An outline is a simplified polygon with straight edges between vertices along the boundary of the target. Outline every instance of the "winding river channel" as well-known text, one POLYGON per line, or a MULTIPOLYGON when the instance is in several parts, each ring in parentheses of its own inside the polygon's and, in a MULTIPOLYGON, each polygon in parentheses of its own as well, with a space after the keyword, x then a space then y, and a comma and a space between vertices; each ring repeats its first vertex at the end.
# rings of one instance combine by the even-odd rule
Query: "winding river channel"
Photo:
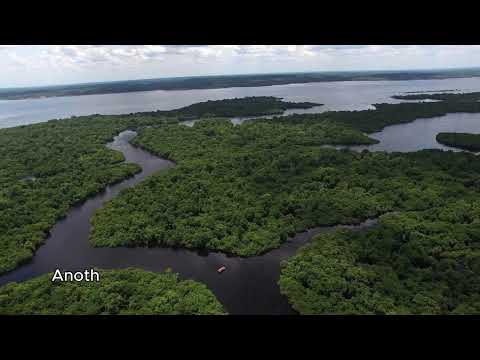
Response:
MULTIPOLYGON (((124 131, 106 146, 123 153, 127 162, 137 163, 142 167, 142 171, 136 175, 119 183, 107 187, 105 191, 89 199, 82 204, 71 209, 65 218, 61 220, 53 227, 47 240, 37 251, 31 262, 0 277, 0 286, 12 281, 19 282, 59 269, 69 271, 78 271, 95 267, 107 269, 133 267, 159 272, 169 268, 178 273, 181 278, 197 280, 206 284, 214 293, 230 314, 294 314, 285 297, 281 295, 277 282, 279 278, 281 261, 295 254, 296 250, 318 233, 331 231, 336 227, 322 227, 303 232, 290 239, 279 248, 271 251, 264 255, 249 258, 233 257, 213 252, 205 253, 181 249, 159 248, 94 248, 89 242, 90 220, 96 210, 119 193, 123 189, 134 186, 148 176, 158 171, 165 171, 174 166, 172 162, 162 159, 129 144, 129 140, 137 134, 132 131, 124 131), (224 273, 218 275, 217 270, 222 264, 228 268, 224 273)), ((362 229, 374 224, 375 220, 368 220, 360 225, 343 227, 362 229)))
MULTIPOLYGON (((230 314, 296 314, 281 294, 277 283, 279 278, 281 261, 294 255, 298 249, 318 233, 331 231, 338 227, 321 227, 297 234, 280 247, 261 256, 247 258, 235 257, 213 252, 199 252, 181 249, 159 248, 95 248, 89 244, 90 220, 94 213, 123 189, 134 186, 148 176, 159 171, 168 171, 174 164, 133 146, 128 142, 137 134, 132 131, 124 131, 106 146, 123 153, 127 162, 136 163, 142 167, 142 171, 134 176, 119 183, 109 186, 101 193, 70 210, 65 218, 61 220, 53 227, 47 240, 37 251, 31 262, 0 277, 0 285, 13 281, 20 282, 58 269, 70 271, 84 270, 93 267, 108 269, 134 267, 157 272, 170 268, 184 279, 192 279, 205 283, 214 293, 230 314), (217 274, 217 269, 223 265, 228 269, 221 274, 217 274)), ((367 147, 372 151, 415 151, 427 148, 435 148, 445 150, 453 150, 436 142, 435 135, 441 131, 460 131, 480 133, 480 114, 449 114, 442 117, 427 119, 420 119, 410 123, 391 126, 369 136, 379 139, 380 143, 367 147)), ((375 224, 375 220, 368 220, 360 225, 341 226, 360 230, 375 224)), ((361 150, 366 147, 351 147, 355 150, 361 150)))

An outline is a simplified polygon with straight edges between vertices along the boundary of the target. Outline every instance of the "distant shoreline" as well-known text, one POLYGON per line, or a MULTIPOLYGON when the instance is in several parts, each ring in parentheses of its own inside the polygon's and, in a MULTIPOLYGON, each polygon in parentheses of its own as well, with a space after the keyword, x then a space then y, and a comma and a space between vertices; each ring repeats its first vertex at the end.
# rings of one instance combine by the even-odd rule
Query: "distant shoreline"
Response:
POLYGON ((230 88, 237 87, 259 87, 281 85, 349 81, 385 81, 418 80, 439 80, 453 78, 465 78, 480 77, 480 69, 421 71, 349 72, 310 73, 278 74, 239 75, 174 78, 150 79, 107 82, 40 87, 20 88, 0 89, 0 100, 19 100, 69 96, 93 95, 123 93, 161 90, 168 91, 175 91, 230 88))

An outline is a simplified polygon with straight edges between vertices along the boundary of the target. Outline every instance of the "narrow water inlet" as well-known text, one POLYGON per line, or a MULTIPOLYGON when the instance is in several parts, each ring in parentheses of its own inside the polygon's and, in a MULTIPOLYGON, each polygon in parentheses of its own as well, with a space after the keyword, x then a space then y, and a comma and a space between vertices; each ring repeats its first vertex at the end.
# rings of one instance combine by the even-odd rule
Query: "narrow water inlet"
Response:
MULTIPOLYGON (((316 234, 334 230, 336 226, 315 228, 298 234, 290 239, 279 248, 271 251, 264 255, 247 258, 236 257, 214 252, 199 252, 183 249, 161 248, 95 248, 89 243, 90 220, 94 213, 123 189, 134 186, 151 174, 174 167, 174 162, 159 158, 141 149, 132 146, 129 142, 137 133, 128 130, 121 133, 107 146, 124 154, 126 162, 136 163, 142 167, 142 171, 134 176, 116 184, 107 187, 104 192, 100 193, 68 211, 67 216, 56 223, 45 243, 37 251, 31 262, 11 272, 0 276, 0 286, 12 281, 19 282, 59 269, 63 271, 81 271, 94 267, 106 269, 134 267, 156 272, 160 272, 170 268, 184 279, 190 279, 202 282, 214 293, 230 314, 295 314, 285 297, 281 295, 277 283, 279 278, 281 261, 295 254, 296 251, 316 234), (216 270, 223 266, 227 269, 220 275, 216 270)), ((361 224, 347 227, 361 229, 374 225, 375 220, 369 220, 361 224)))

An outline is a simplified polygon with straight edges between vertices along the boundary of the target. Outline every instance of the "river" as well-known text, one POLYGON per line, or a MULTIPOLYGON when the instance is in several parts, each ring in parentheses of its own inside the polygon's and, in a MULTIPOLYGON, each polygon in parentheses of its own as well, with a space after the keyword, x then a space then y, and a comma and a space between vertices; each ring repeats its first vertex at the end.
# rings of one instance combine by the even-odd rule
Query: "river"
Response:
MULTIPOLYGON (((136 185, 146 177, 157 171, 165 171, 174 166, 172 162, 159 158, 129 144, 129 140, 136 134, 131 131, 125 131, 117 136, 112 143, 108 144, 109 148, 120 151, 125 155, 126 161, 139 164, 143 170, 134 176, 121 182, 107 187, 105 191, 91 198, 82 204, 71 209, 65 218, 56 223, 45 243, 36 252, 32 261, 0 277, 0 286, 12 281, 19 282, 59 269, 69 271, 82 271, 91 267, 96 267, 105 269, 134 267, 157 272, 170 268, 184 279, 191 279, 203 282, 214 293, 230 314, 294 314, 285 297, 281 295, 277 283, 280 272, 280 261, 294 255, 297 249, 306 243, 313 236, 321 232, 331 231, 336 227, 322 227, 298 234, 280 247, 261 256, 247 258, 235 257, 213 252, 200 252, 181 249, 159 248, 95 248, 89 244, 90 220, 96 210, 124 189, 136 185), (217 270, 222 264, 228 268, 224 273, 218 275, 217 270)), ((360 229, 375 224, 374 220, 369 220, 359 225, 346 227, 360 229)))
POLYGON ((91 95, 15 100, 0 100, 0 128, 15 126, 74 116, 97 114, 123 114, 135 112, 163 110, 170 110, 203 101, 250 96, 274 96, 281 97, 288 101, 307 101, 325 104, 324 106, 312 109, 288 111, 288 113, 316 112, 346 110, 363 110, 372 108, 372 104, 379 103, 397 103, 403 101, 390 98, 394 95, 414 91, 454 90, 464 92, 480 91, 480 77, 451 79, 395 81, 357 81, 329 82, 252 87, 171 91, 153 91, 112 94, 91 95))
MULTIPOLYGON (((94 248, 89 244, 90 220, 95 211, 125 188, 134 186, 148 176, 158 171, 165 171, 175 165, 171 162, 159 158, 129 144, 129 140, 136 134, 131 131, 125 131, 119 135, 107 146, 124 154, 127 162, 138 163, 142 168, 142 172, 117 184, 109 186, 101 193, 70 210, 67 215, 54 226, 45 244, 38 249, 30 263, 0 277, 0 285, 13 281, 23 281, 57 269, 73 271, 94 267, 105 268, 118 268, 135 267, 157 272, 170 268, 184 279, 191 279, 203 282, 211 289, 230 314, 294 314, 285 297, 281 295, 277 283, 280 272, 280 262, 294 255, 297 250, 317 233, 335 230, 335 227, 322 227, 298 234, 280 247, 264 255, 248 258, 235 257, 213 252, 199 252, 181 249, 159 248, 94 248), (219 275, 216 270, 224 264, 228 269, 219 275)), ((449 114, 442 117, 417 120, 411 123, 390 126, 369 136, 379 139, 381 143, 364 147, 352 147, 356 150, 367 148, 372 151, 415 151, 427 148, 451 149, 436 142, 435 135, 441 131, 456 131, 480 133, 480 114, 449 114)), ((474 85, 469 79, 448 79, 450 86, 439 80, 419 81, 423 84, 406 87, 402 91, 429 90, 433 88, 432 82, 438 81, 437 89, 460 88, 460 83, 474 85)), ((368 100, 353 100, 350 106, 348 95, 342 96, 344 103, 340 107, 368 107, 367 103, 381 102, 386 92, 370 91, 370 95, 376 94, 381 98, 365 96, 368 100)), ((356 88, 366 86, 368 82, 302 84, 302 87, 330 86, 338 93, 342 87, 356 88)), ((327 103, 328 96, 322 96, 321 100, 292 95, 286 100, 297 101, 316 101, 327 103)), ((242 96, 231 89, 201 90, 219 93, 218 98, 225 98, 225 92, 242 96)), ((275 87, 255 88, 261 92, 247 95, 283 95, 267 93, 275 87)), ((374 224, 373 219, 351 228, 362 229, 374 224)), ((31 101, 71 101, 64 97, 31 101)), ((397 93, 402 82, 396 81, 390 92, 397 93)), ((475 83, 480 90, 480 79, 476 78, 475 83)), ((119 94, 107 95, 94 95, 98 97, 119 95, 119 94)), ((279 86, 294 89, 294 85, 279 86)), ((87 99, 86 95, 74 99, 87 99)), ((121 96, 136 96, 129 93, 121 96)), ((248 88, 238 88, 245 92, 248 88)))

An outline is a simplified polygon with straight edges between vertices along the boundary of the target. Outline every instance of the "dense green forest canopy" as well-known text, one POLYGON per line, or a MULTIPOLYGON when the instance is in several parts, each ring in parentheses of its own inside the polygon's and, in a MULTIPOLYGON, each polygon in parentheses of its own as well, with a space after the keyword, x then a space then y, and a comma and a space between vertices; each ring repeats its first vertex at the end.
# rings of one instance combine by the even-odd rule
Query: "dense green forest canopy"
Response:
POLYGON ((178 166, 167 174, 154 176, 135 188, 127 190, 98 212, 94 219, 93 243, 102 246, 134 245, 175 246, 213 249, 247 256, 261 253, 279 245, 291 234, 314 226, 356 222, 384 214, 379 226, 364 233, 341 232, 323 237, 284 265, 280 285, 294 307, 302 313, 450 314, 479 313, 479 252, 478 211, 480 163, 473 154, 427 150, 414 153, 358 153, 321 148, 323 144, 372 142, 357 130, 376 131, 387 125, 411 121, 419 117, 441 116, 449 112, 462 111, 479 112, 478 103, 435 103, 379 104, 376 110, 354 112, 336 112, 262 119, 236 127, 220 119, 200 121, 192 128, 173 126, 146 129, 133 142, 155 153, 178 161, 178 166))
MULTIPOLYGON (((92 116, 0 130, 0 214, 2 230, 0 237, 0 272, 9 270, 30 258, 53 224, 74 204, 103 189, 108 184, 139 172, 138 166, 124 163, 122 155, 106 148, 105 143, 122 130, 133 128, 140 132, 134 143, 156 154, 178 161, 177 167, 166 173, 153 175, 134 188, 124 191, 98 211, 93 220, 92 243, 98 246, 174 246, 211 249, 245 256, 259 254, 279 246, 291 234, 314 226, 357 222, 394 211, 403 216, 439 211, 462 201, 473 209, 478 199, 480 165, 475 155, 434 150, 406 154, 339 151, 322 147, 331 144, 370 144, 376 142, 363 133, 377 131, 388 125, 412 121, 417 118, 439 116, 452 112, 480 112, 480 102, 444 101, 429 103, 376 104, 376 110, 333 112, 262 119, 235 126, 221 116, 227 114, 226 103, 246 102, 239 98, 186 109, 189 116, 212 116, 198 122, 192 128, 178 125, 181 109, 170 112, 147 113, 122 116, 92 116)), ((472 287, 465 286, 457 291, 462 302, 445 306, 443 300, 438 300, 440 311, 472 312, 472 287)), ((390 265, 399 278, 406 276, 408 290, 419 282, 415 263, 412 268, 390 265)), ((424 283, 430 283, 433 293, 445 285, 436 279, 437 272, 425 272, 424 283)), ((465 251, 476 254, 476 234, 467 239, 456 238, 451 241, 464 241, 465 251)), ((262 115, 274 100, 268 98, 249 100, 257 104, 257 113, 262 115)), ((393 298, 392 312, 416 312, 393 298)), ((438 232, 442 239, 457 233, 439 225, 438 232)), ((323 294, 309 292, 309 303, 315 304, 323 294)), ((462 285, 470 278, 460 270, 455 273, 462 285)), ((305 305, 304 312, 319 311, 317 305, 305 305)), ((370 312, 372 307, 361 305, 356 312, 370 312)), ((478 277, 476 260, 468 268, 478 277)), ((320 312, 343 312, 342 308, 331 308, 320 312)), ((434 242, 425 244, 425 253, 438 251, 427 247, 434 242)), ((235 111, 243 111, 241 106, 232 105, 235 111)), ((295 296, 288 296, 297 309, 295 296)), ((365 256, 353 265, 364 264, 365 256)))
MULTIPOLYGON (((0 130, 0 273, 11 270, 32 257, 35 250, 45 239, 50 228, 74 205, 101 191, 109 184, 125 179, 141 170, 138 165, 125 163, 122 153, 105 148, 105 144, 121 131, 131 128, 138 129, 147 126, 161 126, 178 122, 178 114, 182 108, 171 112, 148 113, 114 116, 93 115, 61 120, 53 120, 49 122, 0 130)), ((290 107, 293 103, 284 103, 279 98, 261 97, 257 99, 248 98, 246 102, 254 104, 253 114, 264 114, 273 105, 290 107)), ((241 109, 245 106, 245 99, 225 100, 235 109, 241 109)), ((212 115, 218 116, 224 109, 224 101, 213 102, 220 110, 211 109, 212 115)), ((189 114, 200 116, 205 110, 205 105, 200 105, 195 113, 190 106, 186 108, 189 114)))
POLYGON ((228 121, 216 119, 197 122, 194 127, 172 126, 145 129, 133 142, 154 153, 177 161, 177 167, 165 174, 154 175, 137 186, 127 190, 96 213, 92 222, 92 243, 97 246, 179 246, 191 248, 204 248, 248 256, 258 254, 278 246, 285 240, 287 235, 314 225, 353 221, 366 215, 374 215, 379 211, 367 194, 348 189, 341 192, 344 200, 351 199, 352 205, 337 212, 326 210, 335 190, 319 183, 336 173, 334 166, 347 162, 353 154, 343 154, 331 149, 322 149, 321 145, 333 143, 366 144, 375 142, 359 132, 328 121, 298 123, 262 121, 235 126, 228 121), (365 214, 360 211, 363 206, 365 214))
POLYGON ((322 105, 317 103, 309 102, 287 102, 275 97, 263 97, 252 97, 238 98, 201 102, 176 110, 169 113, 181 117, 194 118, 215 116, 220 117, 255 116, 275 114, 280 114, 289 109, 304 109, 322 105))
POLYGON ((52 274, 48 274, 20 283, 11 283, 0 287, 0 315, 30 315, 34 314, 49 315, 141 315, 221 315, 226 313, 223 307, 209 289, 203 284, 190 280, 180 280, 176 274, 169 271, 162 273, 154 273, 136 269, 127 269, 123 270, 100 270, 100 282, 51 282, 52 274))
MULTIPOLYGON (((353 128, 369 133, 381 131, 386 126, 411 122, 417 119, 443 116, 449 113, 480 113, 480 102, 457 101, 453 102, 442 101, 438 102, 409 103, 391 104, 384 103, 380 104, 374 104, 376 110, 326 112, 319 115, 323 118, 327 118, 336 121, 353 128)), ((304 115, 305 119, 310 116, 313 119, 315 115, 304 115)))
MULTIPOLYGON (((290 115, 284 119, 276 116, 272 121, 287 121, 290 123, 299 122, 310 122, 328 120, 345 125, 350 128, 356 129, 367 133, 371 133, 381 131, 384 127, 392 125, 412 122, 417 119, 443 116, 449 113, 480 113, 480 101, 477 101, 477 96, 480 100, 480 93, 468 93, 462 94, 454 101, 422 102, 408 102, 396 104, 382 103, 373 105, 375 109, 356 111, 330 111, 317 114, 296 114, 290 115)), ((421 94, 417 96, 434 96, 439 94, 421 94)), ((444 94, 447 95, 458 95, 456 94, 444 94)))
POLYGON ((295 309, 302 314, 480 314, 480 204, 478 197, 447 201, 445 206, 437 206, 425 210, 388 214, 381 217, 379 225, 366 231, 359 232, 344 230, 319 236, 283 264, 279 284, 281 289, 295 309))
POLYGON ((233 127, 228 121, 208 120, 197 122, 194 127, 169 126, 145 129, 133 142, 161 156, 177 160, 178 166, 167 173, 153 176, 134 188, 128 189, 97 212, 93 219, 92 243, 98 246, 175 246, 212 249, 245 256, 256 255, 278 246, 291 234, 314 226, 341 223, 354 223, 389 211, 416 210, 441 205, 463 194, 477 194, 477 189, 468 184, 475 183, 480 167, 469 164, 475 159, 472 154, 445 154, 441 151, 425 151, 414 154, 359 153, 322 148, 322 144, 343 143, 368 143, 373 141, 361 133, 332 121, 299 121, 298 115, 271 120, 260 120, 233 127))
POLYGON ((439 143, 449 146, 456 147, 462 149, 473 151, 480 151, 480 134, 461 133, 447 132, 444 132, 437 134, 436 139, 439 143))
POLYGON ((32 125, 0 130, 0 273, 11 270, 19 264, 30 259, 36 249, 46 237, 50 228, 74 205, 103 190, 106 186, 139 172, 141 168, 137 165, 124 163, 123 154, 109 149, 104 145, 116 134, 130 127, 162 122, 159 118, 129 118, 102 116, 92 116, 65 120, 58 120, 32 125))
POLYGON ((212 100, 196 103, 179 109, 168 111, 158 111, 147 113, 140 113, 142 114, 167 116, 172 117, 176 117, 180 120, 186 120, 204 117, 232 117, 255 116, 259 116, 275 114, 281 114, 288 109, 304 109, 322 105, 310 102, 287 102, 277 97, 260 96, 256 97, 250 97, 216 100, 212 100))

